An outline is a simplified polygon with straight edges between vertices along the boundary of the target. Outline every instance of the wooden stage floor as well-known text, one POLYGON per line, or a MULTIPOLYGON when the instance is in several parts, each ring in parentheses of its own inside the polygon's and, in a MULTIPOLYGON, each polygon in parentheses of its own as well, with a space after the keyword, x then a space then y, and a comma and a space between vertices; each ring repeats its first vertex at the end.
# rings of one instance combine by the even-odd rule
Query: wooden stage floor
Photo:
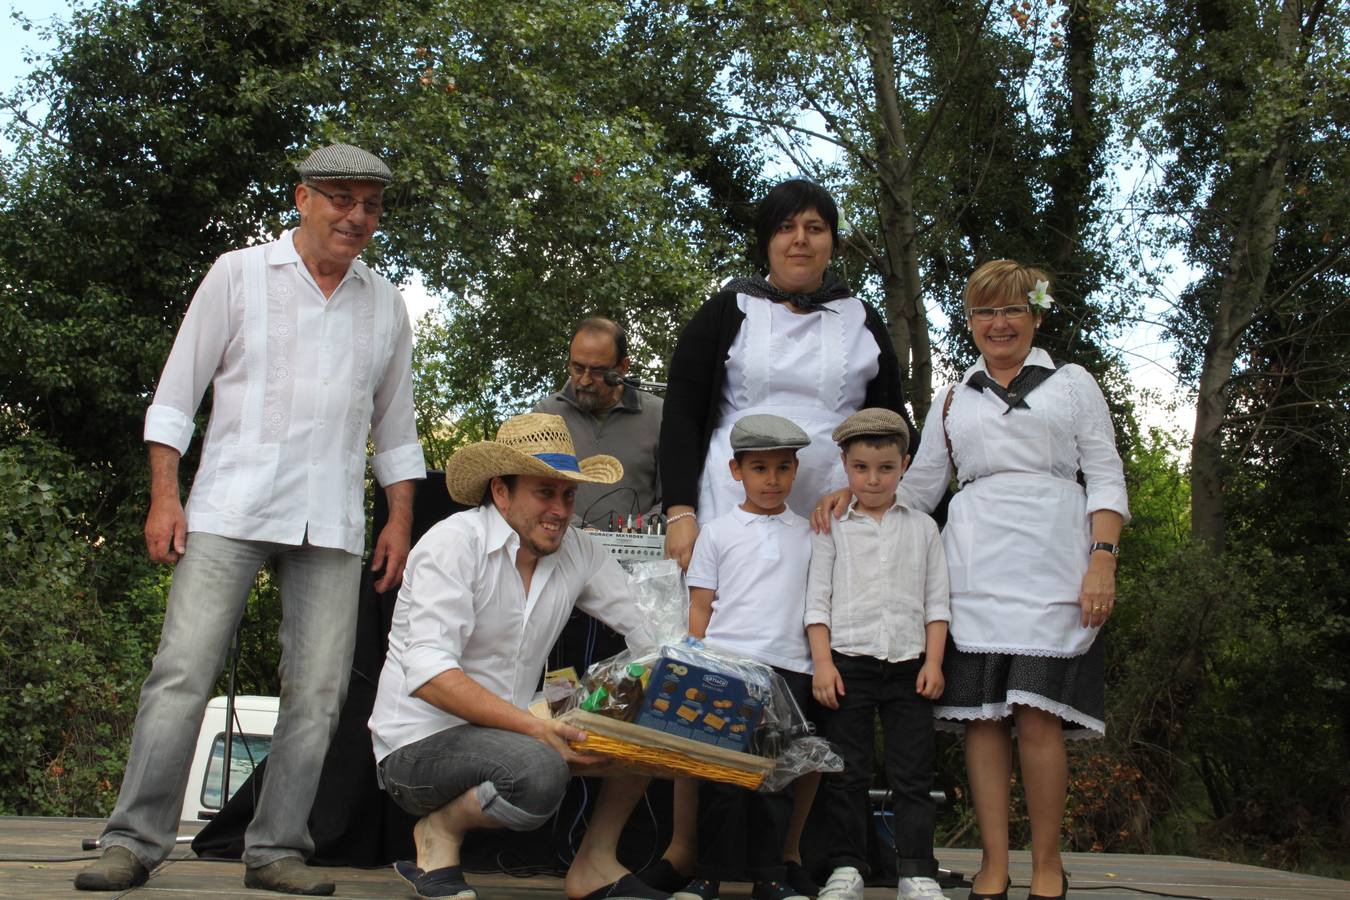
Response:
MULTIPOLYGON (((1350 900, 1350 882, 1186 857, 1101 854, 1068 854, 1065 859, 1071 875, 1071 897, 1105 900, 1157 897, 1176 897, 1295 900, 1350 900)), ((0 897, 30 899, 102 896, 73 891, 72 878, 95 853, 80 851, 81 839, 98 836, 103 820, 12 817, 0 817, 0 897)), ((224 897, 257 898, 277 895, 243 889, 241 863, 198 860, 182 847, 156 871, 146 885, 119 895, 139 900, 224 897)), ((370 870, 336 868, 328 870, 338 885, 337 897, 394 900, 414 896, 390 869, 370 870)), ((517 878, 501 875, 477 875, 470 878, 483 900, 539 900, 563 896, 561 880, 549 877, 517 878)), ((943 867, 970 873, 978 863, 977 850, 939 850, 937 855, 943 867)), ((1027 853, 1014 853, 1012 900, 1025 900, 1030 862, 1027 853)), ((739 899, 749 897, 749 885, 726 885, 722 896, 739 899)), ((894 889, 868 888, 867 900, 894 898, 894 889)), ((950 900, 966 900, 967 889, 948 889, 950 900)))

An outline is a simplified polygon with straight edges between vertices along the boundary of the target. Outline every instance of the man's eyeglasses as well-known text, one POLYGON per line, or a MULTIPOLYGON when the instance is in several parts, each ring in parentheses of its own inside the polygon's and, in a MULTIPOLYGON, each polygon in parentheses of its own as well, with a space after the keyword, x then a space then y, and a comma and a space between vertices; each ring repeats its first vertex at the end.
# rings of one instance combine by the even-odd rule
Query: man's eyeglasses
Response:
POLYGON ((306 182, 307 187, 328 199, 334 208, 341 212, 349 212, 360 202, 366 214, 374 217, 380 215, 384 208, 382 202, 377 200, 367 200, 359 201, 349 193, 330 193, 312 183, 306 182))
POLYGON ((1031 307, 1025 303, 1000 307, 974 307, 969 310, 969 315, 972 320, 983 322, 992 322, 1001 314, 1008 320, 1019 320, 1031 315, 1031 307))
POLYGON ((585 377, 588 373, 593 381, 603 381, 605 374, 615 366, 586 366, 574 361, 569 361, 568 365, 568 369, 572 375, 578 379, 585 377))

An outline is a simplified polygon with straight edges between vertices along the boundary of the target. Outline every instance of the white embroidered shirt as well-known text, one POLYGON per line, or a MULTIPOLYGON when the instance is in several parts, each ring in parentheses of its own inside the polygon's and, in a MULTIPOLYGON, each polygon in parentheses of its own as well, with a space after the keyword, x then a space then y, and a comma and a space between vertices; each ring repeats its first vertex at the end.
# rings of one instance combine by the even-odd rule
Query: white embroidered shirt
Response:
POLYGON ((193 416, 208 385, 214 386, 212 412, 186 511, 189 530, 296 545, 305 541, 360 554, 365 539, 364 486, 367 437, 372 437, 378 451, 370 462, 380 485, 425 477, 425 465, 414 422, 411 377, 411 331, 405 306, 396 288, 357 259, 335 291, 326 299, 296 252, 290 231, 273 243, 223 254, 200 284, 176 338, 145 420, 144 439, 186 452, 194 430, 193 416))

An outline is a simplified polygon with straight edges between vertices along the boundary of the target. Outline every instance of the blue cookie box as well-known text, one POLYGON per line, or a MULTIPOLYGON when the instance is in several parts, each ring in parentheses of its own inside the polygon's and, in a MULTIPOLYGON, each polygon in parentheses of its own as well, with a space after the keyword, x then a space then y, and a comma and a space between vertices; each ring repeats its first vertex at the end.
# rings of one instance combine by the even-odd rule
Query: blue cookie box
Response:
POLYGON ((735 751, 745 752, 752 736, 762 717, 769 695, 768 681, 752 669, 740 671, 713 656, 689 648, 662 647, 663 655, 653 668, 636 724, 735 751))

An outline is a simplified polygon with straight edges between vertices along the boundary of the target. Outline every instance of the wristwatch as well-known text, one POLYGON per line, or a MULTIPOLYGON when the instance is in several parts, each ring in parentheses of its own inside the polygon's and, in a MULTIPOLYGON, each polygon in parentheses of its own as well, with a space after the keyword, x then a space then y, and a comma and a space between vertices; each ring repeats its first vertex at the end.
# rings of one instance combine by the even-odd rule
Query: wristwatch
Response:
POLYGON ((1120 547, 1116 544, 1104 541, 1097 541, 1090 546, 1089 555, 1098 551, 1108 551, 1118 560, 1120 553, 1120 547))

